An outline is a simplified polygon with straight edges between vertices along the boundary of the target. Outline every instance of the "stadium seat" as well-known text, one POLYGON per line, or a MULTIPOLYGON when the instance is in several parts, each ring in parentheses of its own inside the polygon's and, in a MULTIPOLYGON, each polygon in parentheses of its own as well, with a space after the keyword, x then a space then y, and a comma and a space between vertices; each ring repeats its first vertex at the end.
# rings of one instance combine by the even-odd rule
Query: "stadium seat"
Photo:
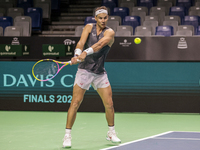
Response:
POLYGON ((80 37, 84 28, 84 26, 77 26, 75 29, 75 36, 80 37))
POLYGON ((190 30, 192 33, 193 36, 195 32, 194 30, 194 26, 190 25, 179 25, 177 31, 184 30, 190 30))
POLYGON ((0 17, 0 25, 3 29, 3 30, 8 26, 12 26, 13 25, 13 21, 12 17, 0 17))
MULTIPOLYGON (((169 3, 169 1, 172 5, 173 6, 176 6, 176 0, 157 0, 157 5, 160 1, 161 2, 167 3, 165 2, 169 3)), ((170 6, 170 7, 171 7, 171 6, 170 6)))
POLYGON ((164 19, 164 21, 178 21, 178 25, 182 24, 181 23, 181 20, 179 16, 165 16, 164 19))
POLYGON ((188 15, 191 16, 200 16, 200 9, 199 11, 195 10, 189 10, 188 15))
POLYGON ((42 14, 43 18, 44 19, 45 19, 49 20, 51 17, 51 0, 34 0, 34 7, 37 7, 42 8, 43 16, 42 14))
POLYGON ((0 36, 3 36, 3 27, 0 26, 0 36))
POLYGON ((145 20, 146 12, 142 11, 133 11, 135 12, 131 12, 131 16, 139 16, 140 17, 140 21, 141 25, 143 24, 144 20, 145 20))
POLYGON ((200 27, 199 25, 196 29, 196 35, 200 35, 200 27))
POLYGON ((24 16, 24 9, 22 8, 12 7, 14 8, 8 8, 7 12, 7 16, 9 16, 13 18, 13 21, 16 16, 24 16))
POLYGON ((117 31, 116 32, 115 36, 117 37, 124 36, 131 36, 131 34, 132 36, 131 31, 119 31, 121 30, 117 31))
POLYGON ((132 8, 131 12, 145 12, 145 15, 148 15, 149 13, 148 8, 144 6, 136 6, 132 8))
POLYGON ((151 13, 150 11, 150 16, 157 16, 158 17, 158 21, 159 25, 162 25, 165 15, 165 12, 161 11, 161 12, 156 11, 152 11, 151 13))
POLYGON ((117 28, 118 25, 119 27, 119 22, 117 21, 109 21, 108 19, 107 26, 111 28, 116 32, 117 28))
POLYGON ((172 20, 166 21, 168 20, 164 21, 163 20, 163 25, 166 25, 173 26, 173 32, 174 30, 173 34, 176 34, 178 27, 178 21, 172 20))
POLYGON ((17 3, 17 7, 19 7, 23 8, 25 13, 26 13, 28 7, 29 8, 33 7, 33 1, 31 0, 18 0, 17 3))
POLYGON ((131 26, 122 25, 117 27, 117 31, 130 31, 132 35, 133 33, 133 27, 131 26))
POLYGON ((163 2, 159 2, 158 1, 157 6, 161 6, 166 8, 167 12, 166 10, 166 13, 169 14, 170 9, 173 5, 172 2, 168 1, 161 1, 163 2))
POLYGON ((176 32, 176 36, 193 36, 192 31, 190 30, 179 30, 176 32))
POLYGON ((116 16, 120 16, 122 20, 122 23, 123 21, 125 17, 125 16, 129 16, 129 9, 126 7, 115 7, 113 11, 113 15, 116 16))
POLYGON ((22 34, 22 27, 18 26, 8 26, 5 28, 4 35, 5 36, 22 36, 23 32, 22 34))
POLYGON ((153 1, 154 0, 139 0, 139 5, 137 6, 144 6, 148 8, 148 12, 151 8, 152 7, 154 6, 153 1))
POLYGON ((109 8, 110 10, 110 15, 113 15, 113 9, 118 6, 119 5, 117 5, 115 0, 103 0, 102 2, 102 6, 105 6, 109 8))
POLYGON ((15 16, 14 22, 14 26, 21 26, 23 31, 22 30, 23 35, 21 36, 31 36, 32 30, 32 24, 31 17, 29 16, 17 16, 16 18, 15 16))
POLYGON ((191 16, 200 16, 200 6, 191 6, 189 9, 188 15, 191 16))
POLYGON ((138 16, 126 16, 123 22, 123 25, 128 25, 133 27, 133 33, 132 33, 133 35, 136 27, 141 25, 140 21, 140 17, 138 16))
POLYGON ((96 23, 95 17, 93 16, 89 16, 85 18, 84 25, 88 24, 89 23, 96 23))
POLYGON ((185 8, 186 10, 185 9, 186 12, 184 13, 188 14, 188 11, 189 9, 192 5, 192 1, 190 0, 177 0, 176 6, 181 6, 185 8))
POLYGON ((143 22, 143 26, 150 26, 152 29, 152 35, 155 35, 155 30, 158 25, 158 21, 154 20, 146 20, 143 22))
POLYGON ((186 11, 184 7, 180 6, 174 6, 170 8, 169 16, 170 15, 172 15, 179 16, 181 19, 182 20, 186 13, 186 11))
POLYGON ((149 16, 145 16, 145 20, 148 21, 158 21, 159 23, 159 17, 154 15, 151 16, 150 14, 149 16))
POLYGON ((194 26, 194 30, 196 31, 196 29, 199 24, 199 16, 184 16, 183 20, 182 25, 190 25, 194 26))
MULTIPOLYGON (((135 7, 137 4, 137 0, 121 0, 120 3, 134 3, 135 7)), ((118 2, 118 4, 119 4, 119 3, 118 2)))
POLYGON ((109 20, 112 21, 118 21, 120 26, 121 24, 121 17, 119 16, 109 16, 109 20))
POLYGON ((162 6, 155 6, 151 8, 150 11, 150 15, 152 11, 153 12, 164 12, 166 14, 164 15, 169 15, 166 13, 170 11, 167 11, 167 8, 162 6))
POLYGON ((5 8, 0 8, 0 17, 2 17, 6 15, 6 12, 5 8))
POLYGON ((129 8, 129 13, 130 15, 132 8, 136 5, 134 3, 130 2, 123 2, 119 4, 119 7, 125 7, 129 8))
POLYGON ((149 26, 137 26, 135 29, 135 35, 140 36, 151 36, 152 34, 152 28, 149 26))
POLYGON ((42 29, 42 13, 43 15, 42 10, 41 8, 37 8, 31 7, 32 8, 28 8, 27 11, 26 15, 30 17, 31 17, 32 25, 32 31, 41 31, 42 29))
POLYGON ((173 27, 171 26, 157 26, 156 28, 155 35, 159 35, 168 36, 172 36, 173 34, 173 27))

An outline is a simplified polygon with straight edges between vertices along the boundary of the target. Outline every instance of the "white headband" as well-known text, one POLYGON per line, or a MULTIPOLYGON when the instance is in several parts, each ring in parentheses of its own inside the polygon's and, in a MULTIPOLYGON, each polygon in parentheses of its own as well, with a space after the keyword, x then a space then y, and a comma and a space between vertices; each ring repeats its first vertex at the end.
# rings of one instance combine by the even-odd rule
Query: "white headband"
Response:
POLYGON ((95 17, 96 16, 101 13, 105 13, 108 14, 108 11, 104 9, 99 9, 101 10, 97 10, 95 13, 95 17))

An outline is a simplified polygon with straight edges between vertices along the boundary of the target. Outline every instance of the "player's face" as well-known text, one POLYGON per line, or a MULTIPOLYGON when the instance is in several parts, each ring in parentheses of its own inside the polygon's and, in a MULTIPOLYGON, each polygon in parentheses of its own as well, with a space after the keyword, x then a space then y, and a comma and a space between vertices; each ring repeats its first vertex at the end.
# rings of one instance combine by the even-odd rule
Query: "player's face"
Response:
POLYGON ((100 13, 102 14, 98 14, 95 18, 96 22, 97 20, 97 25, 101 28, 105 28, 106 25, 108 20, 108 15, 104 13, 100 13))

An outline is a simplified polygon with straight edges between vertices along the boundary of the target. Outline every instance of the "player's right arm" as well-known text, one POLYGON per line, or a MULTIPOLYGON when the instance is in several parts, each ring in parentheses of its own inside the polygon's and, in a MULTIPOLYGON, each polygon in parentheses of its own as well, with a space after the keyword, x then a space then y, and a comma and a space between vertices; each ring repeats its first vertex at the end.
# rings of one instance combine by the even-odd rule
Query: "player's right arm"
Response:
MULTIPOLYGON (((91 31, 93 26, 93 24, 87 24, 84 28, 81 35, 80 39, 77 44, 75 51, 77 50, 81 53, 83 50, 84 46, 91 31)), ((76 64, 77 62, 77 57, 76 56, 71 59, 72 64, 76 64)))

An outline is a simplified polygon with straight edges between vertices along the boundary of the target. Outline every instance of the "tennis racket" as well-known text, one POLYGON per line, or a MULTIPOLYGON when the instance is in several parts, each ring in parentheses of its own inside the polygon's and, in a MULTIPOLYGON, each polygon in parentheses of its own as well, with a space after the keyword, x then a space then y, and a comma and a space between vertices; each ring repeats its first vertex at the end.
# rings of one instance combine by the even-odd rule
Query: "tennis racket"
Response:
MULTIPOLYGON (((53 79, 63 68, 71 63, 71 61, 63 62, 58 61, 51 59, 42 59, 35 63, 33 67, 32 68, 32 74, 36 80, 37 79, 39 81, 47 81, 53 79)), ((78 60, 77 60, 78 62, 80 61, 78 60)))

